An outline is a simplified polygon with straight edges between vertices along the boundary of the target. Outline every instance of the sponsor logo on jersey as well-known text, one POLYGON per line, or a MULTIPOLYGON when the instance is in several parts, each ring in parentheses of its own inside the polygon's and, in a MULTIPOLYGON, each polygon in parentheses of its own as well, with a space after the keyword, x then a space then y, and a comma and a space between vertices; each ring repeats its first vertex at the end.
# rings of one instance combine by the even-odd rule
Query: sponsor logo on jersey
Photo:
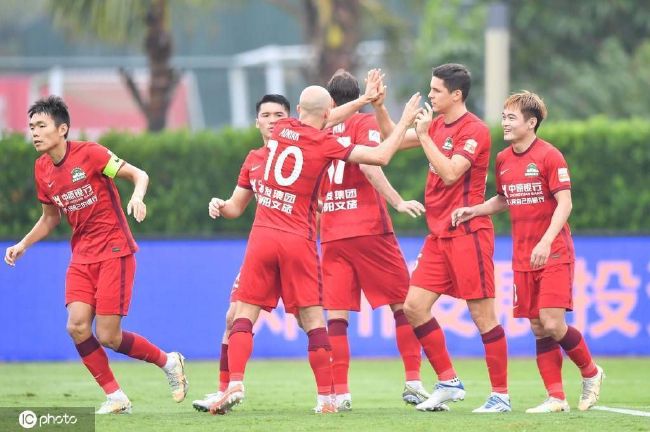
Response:
POLYGON ((464 147, 463 146, 464 151, 468 152, 469 153, 474 154, 476 150, 478 145, 476 141, 474 139, 470 139, 466 141, 464 147))
POLYGON ((525 172, 525 176, 530 177, 540 176, 539 175, 539 170, 536 165, 535 163, 529 163, 527 167, 525 172))
POLYGON ((381 139, 380 132, 376 130, 369 130, 369 135, 368 139, 373 142, 380 143, 381 141, 381 139))
POLYGON ((453 148, 453 142, 451 138, 452 137, 447 137, 442 147, 443 150, 452 150, 453 148))
POLYGON ((570 182, 570 177, 568 172, 568 168, 558 168, 558 178, 560 182, 570 182))
POLYGON ((86 179, 86 175, 84 171, 80 168, 78 167, 74 167, 71 172, 72 180, 73 183, 81 180, 86 179))

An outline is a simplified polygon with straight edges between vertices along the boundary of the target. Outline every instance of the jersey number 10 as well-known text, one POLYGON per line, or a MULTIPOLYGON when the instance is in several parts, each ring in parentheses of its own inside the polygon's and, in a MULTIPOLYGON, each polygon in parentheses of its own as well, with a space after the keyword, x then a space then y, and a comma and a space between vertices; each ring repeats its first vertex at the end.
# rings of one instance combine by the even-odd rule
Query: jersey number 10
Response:
POLYGON ((296 146, 289 146, 280 153, 274 163, 274 161, 278 146, 278 142, 275 140, 269 140, 267 145, 270 151, 265 168, 264 177, 265 181, 268 181, 271 170, 271 166, 274 165, 273 172, 275 180, 279 186, 290 186, 298 179, 302 170, 303 162, 304 161, 302 152, 300 148, 296 146), (293 156, 295 161, 293 169, 291 173, 288 177, 283 177, 282 169, 285 162, 289 156, 293 156))

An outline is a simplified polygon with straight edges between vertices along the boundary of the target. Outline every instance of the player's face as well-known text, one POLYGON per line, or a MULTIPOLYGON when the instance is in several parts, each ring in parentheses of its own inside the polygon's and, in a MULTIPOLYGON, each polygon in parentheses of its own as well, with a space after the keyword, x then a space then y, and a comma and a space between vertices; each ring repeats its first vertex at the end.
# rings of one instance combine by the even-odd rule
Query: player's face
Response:
POLYGON ((65 134, 67 131, 67 124, 62 124, 56 127, 53 119, 48 115, 44 113, 38 113, 33 115, 30 119, 29 125, 32 137, 33 145, 38 152, 43 153, 53 149, 55 147, 62 142, 65 142, 65 134))
POLYGON ((431 80, 430 85, 430 91, 428 95, 432 107, 434 112, 443 114, 448 111, 450 107, 454 104, 458 96, 459 90, 451 92, 445 87, 443 80, 434 76, 431 80))
POLYGON ((256 120, 256 126, 259 130, 264 140, 267 141, 271 137, 275 123, 280 119, 288 117, 288 113, 285 108, 285 107, 278 103, 270 102, 266 102, 261 105, 256 120))
POLYGON ((502 124, 504 135, 504 140, 510 142, 519 142, 529 137, 532 132, 534 134, 535 117, 526 120, 520 110, 514 107, 504 108, 502 115, 502 124))

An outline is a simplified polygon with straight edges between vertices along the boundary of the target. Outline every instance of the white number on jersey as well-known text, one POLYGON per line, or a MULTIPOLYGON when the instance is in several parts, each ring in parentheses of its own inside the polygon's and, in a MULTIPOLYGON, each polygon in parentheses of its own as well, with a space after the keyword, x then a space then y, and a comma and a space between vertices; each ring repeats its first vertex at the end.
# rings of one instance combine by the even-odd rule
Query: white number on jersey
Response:
MULTIPOLYGON (((328 169, 328 173, 329 177, 331 183, 338 184, 343 184, 343 180, 345 165, 345 161, 341 160, 334 160, 328 169)), ((339 137, 338 140, 344 147, 348 147, 351 143, 350 137, 345 136, 343 137, 339 137)))
MULTIPOLYGON (((289 146, 280 153, 275 163, 273 174, 278 185, 283 186, 288 186, 294 183, 300 176, 304 160, 303 155, 299 147, 295 146, 289 146), (293 156, 295 161, 293 169, 291 173, 288 177, 284 177, 282 173, 282 168, 288 156, 293 156)), ((269 140, 268 145, 270 152, 265 169, 264 179, 268 180, 275 155, 277 151, 278 143, 276 140, 269 140)))

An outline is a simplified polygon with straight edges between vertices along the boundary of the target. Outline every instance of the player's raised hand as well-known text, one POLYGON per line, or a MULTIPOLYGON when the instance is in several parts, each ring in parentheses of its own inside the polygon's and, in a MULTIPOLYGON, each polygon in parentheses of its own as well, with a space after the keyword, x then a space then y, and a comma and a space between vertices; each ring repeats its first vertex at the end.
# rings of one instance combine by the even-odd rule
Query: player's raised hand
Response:
POLYGON ((368 102, 374 102, 383 92, 383 79, 385 75, 381 73, 381 69, 371 69, 368 74, 365 80, 366 85, 364 93, 364 99, 368 102))
POLYGON ((547 261, 550 254, 551 247, 551 243, 541 240, 533 249, 531 255, 530 264, 532 269, 539 269, 545 265, 547 261))
POLYGON ((422 111, 420 104, 421 96, 419 92, 416 92, 409 100, 405 105, 400 121, 406 124, 411 125, 416 118, 418 114, 422 111))
POLYGON ((17 260, 26 252, 26 247, 20 242, 16 244, 7 248, 5 254, 4 261, 10 266, 14 267, 17 260))
POLYGON ((214 219, 215 219, 221 216, 221 208, 225 206, 225 201, 219 198, 212 198, 209 204, 209 216, 214 219))
POLYGON ((415 200, 406 201, 403 200, 395 206, 396 210, 401 213, 408 213, 411 217, 416 218, 422 215, 425 211, 425 207, 419 202, 415 200))
POLYGON ((140 223, 145 219, 146 215, 146 206, 142 199, 138 197, 132 197, 130 201, 128 202, 127 207, 127 214, 129 215, 133 214, 136 221, 140 223))
POLYGON ((425 101, 425 108, 421 110, 421 112, 417 115, 415 120, 416 128, 416 132, 418 136, 427 134, 433 118, 433 110, 429 103, 425 101))
POLYGON ((451 222, 452 226, 456 227, 465 222, 477 216, 476 211, 473 207, 463 207, 454 210, 451 215, 451 222))

